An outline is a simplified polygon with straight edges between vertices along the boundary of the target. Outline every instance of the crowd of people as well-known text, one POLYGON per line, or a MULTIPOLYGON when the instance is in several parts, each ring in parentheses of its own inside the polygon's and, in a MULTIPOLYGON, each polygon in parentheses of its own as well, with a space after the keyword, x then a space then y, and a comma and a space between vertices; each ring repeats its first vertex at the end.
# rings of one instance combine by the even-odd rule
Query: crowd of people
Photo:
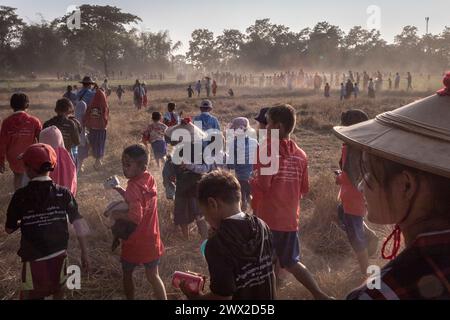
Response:
MULTIPOLYGON (((285 104, 262 108, 254 118, 258 124, 257 133, 252 129, 248 117, 237 117, 226 127, 234 132, 233 143, 214 153, 214 159, 227 159, 222 161, 207 159, 204 152, 223 135, 219 119, 212 114, 214 107, 212 100, 203 100, 195 117, 185 117, 176 111, 176 103, 169 103, 165 115, 153 111, 150 124, 143 130, 142 139, 124 149, 121 160, 127 188, 117 184, 112 187, 123 197, 126 209, 110 209, 109 216, 114 219, 113 234, 120 241, 124 292, 127 299, 134 299, 133 271, 141 265, 157 299, 167 299, 165 284, 159 275, 159 265, 165 254, 159 228, 156 181, 149 169, 149 154, 146 145, 150 144, 158 169, 162 174, 165 196, 174 201, 173 222, 187 242, 190 238, 190 225, 195 222, 201 238, 206 240, 204 254, 208 265, 210 288, 208 293, 194 290, 183 281, 179 286, 188 299, 275 299, 277 295, 277 277, 281 269, 288 271, 317 299, 331 299, 302 261, 299 238, 300 200, 309 192, 308 157, 291 137, 297 121, 295 108, 285 104), (269 164, 260 158, 277 149, 277 170, 267 172, 269 164), (192 139, 179 139, 180 129, 192 139), (176 160, 177 151, 184 158, 181 163, 176 160)), ((364 285, 349 294, 347 299, 448 299, 450 275, 450 203, 450 134, 447 127, 450 122, 450 72, 444 79, 445 87, 434 95, 394 111, 384 113, 371 121, 364 111, 352 109, 342 113, 341 125, 334 128, 335 135, 343 141, 340 168, 336 173, 336 183, 340 186, 338 216, 354 251, 362 275, 366 275, 370 256, 377 250, 378 238, 363 220, 366 214, 374 224, 395 224, 394 231, 382 246, 382 257, 392 260, 382 269, 379 289, 364 285), (397 257, 402 233, 405 241, 405 250, 397 257), (389 254, 387 245, 392 239, 394 243, 389 254)), ((99 86, 87 75, 81 81, 82 89, 72 95, 70 88, 56 103, 55 116, 44 123, 27 113, 30 102, 25 93, 13 93, 10 102, 13 114, 3 120, 0 133, 0 172, 5 172, 5 160, 13 171, 15 192, 8 207, 5 228, 8 234, 20 229, 22 238, 18 254, 23 262, 21 298, 26 299, 41 299, 49 296, 62 297, 68 246, 68 223, 72 224, 79 242, 83 267, 89 268, 88 244, 89 226, 80 214, 76 200, 77 174, 83 170, 83 163, 90 151, 96 160, 94 166, 97 171, 102 167, 109 115, 107 86, 99 86)), ((369 88, 372 81, 364 72, 362 79, 349 72, 343 98, 351 97, 350 84, 361 82, 369 88)), ((137 109, 145 105, 145 85, 135 81, 133 103, 137 109)), ((317 74, 313 78, 314 89, 320 90, 322 84, 338 83, 337 75, 328 82, 317 74)), ((232 78, 230 73, 213 76, 219 83, 232 78)), ((299 81, 288 72, 283 81, 299 81)), ((260 77, 261 84, 266 85, 267 78, 260 77)), ((214 96, 214 83, 208 79, 214 96)), ((310 76, 303 75, 303 82, 310 76)))

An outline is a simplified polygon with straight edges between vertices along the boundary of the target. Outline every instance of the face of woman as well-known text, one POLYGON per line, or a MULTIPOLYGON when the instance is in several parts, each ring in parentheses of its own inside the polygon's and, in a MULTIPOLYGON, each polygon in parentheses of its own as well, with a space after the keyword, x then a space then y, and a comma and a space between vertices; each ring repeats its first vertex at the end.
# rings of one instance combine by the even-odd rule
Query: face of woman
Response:
POLYGON ((378 224, 391 224, 395 223, 388 201, 388 193, 376 182, 372 181, 368 182, 370 178, 366 176, 366 179, 362 182, 363 186, 363 191, 368 213, 367 217, 370 222, 378 224))
POLYGON ((384 181, 378 181, 373 177, 372 173, 366 173, 362 183, 362 187, 368 213, 367 217, 370 222, 378 224, 393 224, 401 222, 404 218, 408 209, 410 199, 408 187, 409 184, 407 174, 402 173, 390 178, 389 182, 385 185, 384 181))

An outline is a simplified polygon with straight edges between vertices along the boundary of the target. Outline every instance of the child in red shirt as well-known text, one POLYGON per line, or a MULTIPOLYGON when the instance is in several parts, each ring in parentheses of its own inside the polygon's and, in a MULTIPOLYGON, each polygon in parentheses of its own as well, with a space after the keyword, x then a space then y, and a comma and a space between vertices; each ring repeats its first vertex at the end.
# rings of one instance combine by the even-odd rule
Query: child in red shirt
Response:
POLYGON ((252 185, 261 196, 256 205, 256 214, 267 223, 273 235, 273 245, 280 267, 285 269, 290 273, 311 292, 316 299, 325 299, 329 298, 319 287, 310 272, 300 261, 300 252, 298 232, 299 215, 300 211, 299 202, 303 195, 308 192, 308 182, 307 159, 305 152, 297 146, 295 142, 290 139, 290 135, 296 124, 295 110, 289 105, 281 105, 268 109, 267 114, 267 123, 268 137, 272 137, 272 130, 278 130, 279 140, 267 139, 263 147, 262 154, 271 154, 271 149, 275 143, 279 143, 279 153, 276 158, 279 162, 277 172, 270 174, 264 173, 263 168, 271 165, 261 165, 258 160, 252 185))
MULTIPOLYGON (((366 208, 364 198, 362 192, 358 190, 357 185, 360 178, 359 168, 360 152, 356 153, 345 144, 343 144, 340 165, 342 171, 337 171, 336 184, 340 185, 339 198, 341 202, 338 209, 340 219, 347 234, 350 243, 356 255, 362 274, 367 276, 367 269, 369 265, 369 257, 373 251, 375 251, 378 244, 378 239, 375 233, 367 227, 363 220, 366 213, 366 208)), ((348 126, 369 120, 368 114, 360 110, 349 110, 341 114, 341 122, 342 126, 348 126)))
POLYGON ((122 262, 124 290, 127 299, 134 299, 134 293, 133 272, 136 266, 144 265, 147 279, 153 288, 157 299, 166 301, 167 297, 164 285, 159 275, 158 267, 164 248, 160 235, 157 207, 157 194, 156 183, 153 177, 147 170, 147 166, 149 158, 148 153, 144 146, 140 145, 132 145, 124 150, 122 156, 122 163, 124 175, 128 179, 128 185, 126 190, 119 186, 115 188, 124 198, 128 205, 129 209, 126 214, 118 212, 112 215, 114 219, 121 219, 130 221, 136 224, 136 230, 131 234, 127 240, 122 241, 121 264, 122 262))
POLYGON ((17 190, 24 185, 23 184, 25 169, 22 161, 18 160, 18 156, 23 153, 24 153, 27 147, 37 142, 42 126, 40 120, 26 113, 29 106, 29 99, 27 95, 23 93, 16 93, 11 96, 10 103, 11 107, 15 112, 4 120, 0 132, 0 173, 5 173, 5 158, 8 162, 10 167, 14 174, 14 189, 17 190))

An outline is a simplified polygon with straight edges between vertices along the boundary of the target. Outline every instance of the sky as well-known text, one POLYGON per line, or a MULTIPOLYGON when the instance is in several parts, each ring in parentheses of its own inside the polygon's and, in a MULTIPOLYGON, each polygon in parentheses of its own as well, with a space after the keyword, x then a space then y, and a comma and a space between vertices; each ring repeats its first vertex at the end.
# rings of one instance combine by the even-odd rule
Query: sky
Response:
MULTIPOLYGON (((212 31, 217 36, 225 29, 238 29, 244 32, 246 28, 254 23, 256 19, 270 18, 273 23, 286 25, 292 30, 297 32, 306 27, 313 27, 318 21, 326 21, 338 26, 346 32, 355 25, 367 26, 367 21, 373 21, 367 11, 368 7, 372 5, 378 6, 380 10, 380 31, 384 39, 389 42, 393 41, 396 34, 400 33, 404 25, 414 25, 418 27, 420 35, 425 33, 425 17, 430 17, 429 32, 435 34, 440 33, 446 26, 450 26, 450 20, 448 14, 448 0, 348 0, 321 0, 317 1, 305 0, 226 0, 222 1, 214 0, 202 0, 188 1, 184 0, 148 1, 137 0, 117 1, 109 1, 88 1, 92 5, 110 5, 122 8, 124 12, 128 12, 139 16, 143 21, 136 26, 139 30, 159 31, 168 30, 173 41, 181 41, 183 45, 178 53, 183 54, 187 51, 192 31, 198 28, 206 28, 212 31)), ((27 23, 40 21, 39 12, 48 21, 65 14, 69 5, 81 5, 87 1, 43 0, 36 1, 14 0, 1 0, 0 4, 17 8, 18 15, 27 23)))

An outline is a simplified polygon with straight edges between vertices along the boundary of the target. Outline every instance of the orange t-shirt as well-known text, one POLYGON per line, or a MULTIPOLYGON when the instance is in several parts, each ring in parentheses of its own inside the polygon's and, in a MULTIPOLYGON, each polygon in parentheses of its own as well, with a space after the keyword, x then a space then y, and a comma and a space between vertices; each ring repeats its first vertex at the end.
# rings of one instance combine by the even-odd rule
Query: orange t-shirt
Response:
POLYGON ((8 162, 11 170, 16 173, 24 173, 25 169, 22 160, 18 160, 17 157, 25 151, 27 147, 37 142, 42 126, 39 119, 30 115, 23 111, 18 111, 9 116, 3 121, 0 132, 0 163, 4 164, 6 158, 8 162))
MULTIPOLYGON (((365 202, 363 195, 351 182, 346 172, 342 171, 342 172, 336 179, 337 183, 341 186, 339 194, 339 199, 340 199, 344 209, 344 213, 357 216, 364 216, 366 212, 365 202)), ((344 144, 342 148, 342 168, 346 167, 345 166, 347 155, 347 146, 344 144)))
POLYGON ((121 256, 125 261, 136 264, 147 263, 158 259, 162 256, 164 249, 160 236, 159 224, 157 208, 157 192, 155 180, 150 173, 146 171, 141 175, 129 180, 125 194, 125 199, 129 207, 128 215, 131 220, 137 224, 137 228, 131 235, 128 240, 122 241, 122 249, 121 256))
MULTIPOLYGON (((261 167, 270 167, 270 165, 261 165, 258 153, 258 160, 255 166, 255 178, 251 181, 252 191, 252 195, 255 195, 255 203, 253 203, 256 215, 267 223, 270 229, 276 231, 290 232, 298 230, 300 210, 300 198, 309 191, 307 157, 304 151, 297 146, 295 142, 291 140, 284 139, 279 141, 279 164, 278 171, 272 175, 261 175, 261 167)), ((266 146, 262 146, 262 152, 268 155, 270 154, 271 144, 267 142, 266 146)))

